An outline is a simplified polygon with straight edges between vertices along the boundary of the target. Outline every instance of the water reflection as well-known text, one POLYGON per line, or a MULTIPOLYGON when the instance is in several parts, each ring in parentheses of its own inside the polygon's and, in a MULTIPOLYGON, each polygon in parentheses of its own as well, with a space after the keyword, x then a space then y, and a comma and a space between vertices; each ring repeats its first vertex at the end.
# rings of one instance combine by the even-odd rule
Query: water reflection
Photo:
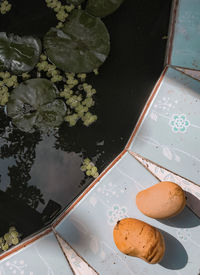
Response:
POLYGON ((47 134, 42 134, 38 132, 30 134, 24 133, 10 126, 9 121, 0 109, 0 199, 0 209, 6 209, 6 211, 1 211, 0 214, 3 222, 0 226, 0 234, 4 233, 10 225, 14 225, 25 235, 33 233, 49 222, 82 191, 84 183, 90 183, 92 179, 88 180, 80 169, 83 157, 81 152, 82 148, 75 151, 75 146, 77 150, 77 146, 70 138, 62 145, 59 141, 63 141, 63 137, 57 131, 47 134))
POLYGON ((38 207, 39 203, 44 204, 45 202, 42 194, 40 190, 35 186, 29 186, 28 183, 31 177, 30 175, 30 171, 35 159, 35 146, 39 143, 40 139, 40 135, 34 133, 31 137, 31 142, 27 141, 25 136, 22 134, 18 135, 14 130, 9 136, 9 144, 4 144, 1 149, 1 155, 3 159, 7 156, 3 153, 7 153, 8 157, 14 157, 16 163, 11 166, 8 166, 8 176, 10 179, 10 183, 7 188, 6 192, 9 196, 20 200, 34 209, 38 207))
MULTIPOLYGON (((32 185, 36 185, 41 191, 44 195, 45 202, 46 201, 52 200, 59 203, 64 208, 77 194, 77 189, 80 182, 84 179, 84 175, 80 168, 82 161, 82 157, 81 153, 70 152, 66 152, 60 149, 55 149, 55 142, 56 138, 51 135, 45 137, 36 147, 36 156, 37 156, 30 172, 31 180, 28 182, 32 185)), ((40 204, 39 211, 40 211, 44 208, 40 204)))
POLYGON ((1 164, 1 169, 4 176, 4 180, 2 188, 9 197, 17 199, 34 209, 36 209, 40 203, 45 204, 42 193, 36 186, 29 186, 28 183, 30 179, 30 171, 35 159, 35 149, 36 145, 40 142, 41 138, 40 134, 37 132, 31 135, 28 135, 12 128, 9 128, 8 125, 3 130, 1 127, 1 146, 0 150, 1 164), (7 164, 7 178, 5 178, 5 170, 7 164), (10 160, 5 162, 5 159, 10 160))

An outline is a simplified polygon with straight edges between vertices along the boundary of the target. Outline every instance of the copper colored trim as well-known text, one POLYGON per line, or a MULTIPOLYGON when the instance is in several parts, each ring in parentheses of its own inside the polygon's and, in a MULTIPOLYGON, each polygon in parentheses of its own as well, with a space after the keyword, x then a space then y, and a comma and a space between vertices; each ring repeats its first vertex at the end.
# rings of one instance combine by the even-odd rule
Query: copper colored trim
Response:
MULTIPOLYGON (((127 150, 130 145, 139 127, 142 122, 145 115, 163 79, 165 75, 168 68, 168 65, 164 70, 161 76, 157 82, 153 91, 148 100, 136 126, 125 148, 111 163, 99 176, 96 180, 94 180, 92 184, 76 199, 72 205, 67 208, 65 212, 63 212, 57 220, 51 224, 52 228, 55 228, 64 218, 81 200, 100 180, 122 157, 125 153, 129 153, 128 152, 127 150)), ((20 250, 30 244, 34 242, 44 236, 48 234, 52 231, 51 227, 49 228, 48 228, 44 231, 36 236, 13 248, 7 252, 6 252, 2 255, 0 255, 0 260, 1 260, 14 253, 20 250)))
POLYGON ((145 157, 144 157, 137 153, 133 151, 129 150, 128 149, 128 153, 132 156, 140 163, 155 177, 160 181, 160 179, 153 173, 141 162, 136 157, 136 156, 147 162, 151 163, 156 166, 160 168, 161 169, 163 169, 170 173, 174 174, 174 175, 179 177, 186 181, 187 181, 194 185, 198 187, 200 187, 199 184, 196 183, 182 176, 181 176, 175 172, 172 171, 164 167, 149 159, 145 157))
POLYGON ((135 135, 138 130, 149 107, 165 75, 167 71, 168 67, 169 66, 166 66, 161 76, 157 82, 154 89, 149 98, 147 102, 136 126, 125 148, 122 152, 122 153, 118 155, 118 156, 100 175, 85 191, 81 194, 69 208, 67 208, 65 212, 61 214, 61 215, 55 222, 52 226, 55 228, 63 219, 77 204, 77 203, 81 201, 81 200, 96 184, 102 178, 121 158, 127 151, 135 135))
POLYGON ((185 70, 197 72, 200 72, 200 70, 187 67, 178 66, 174 65, 169 65, 172 67, 178 70, 182 70, 180 71, 185 70))
POLYGON ((1 260, 10 255, 18 251, 39 239, 44 236, 50 233, 52 230, 53 229, 49 228, 47 229, 41 233, 40 233, 34 237, 24 242, 13 248, 7 252, 6 252, 2 255, 0 255, 0 260, 1 260))
POLYGON ((173 4, 172 5, 171 13, 170 26, 169 36, 167 46, 167 50, 166 59, 165 61, 166 65, 169 65, 171 62, 172 51, 174 38, 175 28, 177 12, 179 3, 179 0, 174 0, 173 4))
POLYGON ((141 115, 140 116, 135 128, 126 146, 125 145, 125 150, 128 150, 130 146, 132 141, 136 134, 141 124, 148 109, 157 92, 158 89, 163 80, 164 77, 168 69, 168 66, 166 66, 164 70, 156 84, 143 110, 141 115))
POLYGON ((193 79, 197 81, 200 81, 200 79, 196 76, 189 73, 189 71, 195 72, 199 73, 199 77, 200 75, 200 70, 198 70, 182 67, 177 66, 173 68, 175 68, 175 69, 183 74, 184 74, 193 79))
POLYGON ((94 187, 107 172, 118 162, 127 151, 127 150, 124 149, 111 163, 100 175, 88 188, 76 199, 72 205, 67 208, 65 212, 63 212, 59 218, 52 224, 52 227, 55 228, 63 219, 77 204, 79 202, 80 202, 83 197, 94 187))
POLYGON ((71 269, 73 273, 73 274, 77 275, 76 274, 73 267, 72 266, 65 252, 63 247, 60 242, 59 238, 63 240, 70 248, 71 249, 72 249, 77 256, 86 264, 98 275, 100 274, 81 256, 80 255, 77 251, 73 248, 72 247, 57 231, 56 232, 54 228, 53 231, 53 232, 57 240, 57 242, 58 242, 64 256, 69 264, 71 269))
MULTIPOLYGON (((65 212, 63 212, 57 220, 51 224, 49 228, 46 229, 46 230, 32 238, 22 243, 6 252, 1 255, 0 256, 0 260, 1 260, 18 251, 33 243, 37 240, 52 232, 52 228, 55 228, 64 218, 81 200, 100 180, 122 157, 125 153, 128 153, 128 149, 132 141, 140 126, 147 111, 157 91, 167 71, 168 67, 169 66, 166 66, 161 76, 157 82, 154 89, 149 98, 136 125, 136 126, 125 148, 111 163, 89 187, 74 201, 71 206, 67 208, 65 212)), ((179 0, 175 0, 175 12, 172 23, 173 24, 172 28, 172 32, 171 35, 174 35, 174 29, 176 14, 178 3, 179 0)), ((171 53, 171 48, 170 46, 169 51, 171 53)), ((171 59, 171 54, 170 56, 171 59)))

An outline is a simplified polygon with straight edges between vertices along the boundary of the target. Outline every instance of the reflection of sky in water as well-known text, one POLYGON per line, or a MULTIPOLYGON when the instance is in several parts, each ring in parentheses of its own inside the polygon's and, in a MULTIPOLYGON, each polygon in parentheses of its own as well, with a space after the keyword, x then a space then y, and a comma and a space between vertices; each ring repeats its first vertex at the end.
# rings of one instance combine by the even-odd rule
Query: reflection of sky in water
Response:
MULTIPOLYGON (((50 199, 64 206, 77 194, 77 187, 81 181, 84 177, 83 173, 80 169, 82 159, 80 155, 73 152, 65 152, 58 149, 57 151, 54 146, 55 140, 52 136, 48 137, 36 146, 36 158, 32 167, 30 175, 31 175, 31 179, 29 182, 30 185, 36 185, 44 196, 46 205, 50 199)), ((38 210, 40 211, 45 207, 41 204, 38 210)))
MULTIPOLYGON (((9 138, 11 141, 7 142, 4 138, 0 139, 1 146, 0 171, 0 190, 5 192, 7 188, 12 186, 12 193, 13 198, 19 199, 20 191, 16 194, 16 188, 19 189, 28 183, 28 186, 36 186, 40 191, 46 204, 38 203, 37 211, 42 212, 47 204, 51 200, 59 204, 63 208, 72 201, 83 188, 80 187, 80 183, 84 180, 85 176, 83 172, 79 169, 82 163, 82 157, 80 153, 71 152, 55 148, 56 139, 53 134, 49 136, 45 135, 35 143, 35 137, 31 136, 28 141, 24 139, 21 140, 9 138), (28 152, 28 146, 32 145, 32 149, 28 152), (32 161, 28 162, 31 156, 32 161), (16 170, 11 171, 14 167, 16 170), (22 185, 18 188, 19 184, 22 185)), ((27 192, 25 187, 21 192, 27 192)))
MULTIPOLYGON (((142 24, 147 35, 141 35, 141 28, 126 28, 127 24, 135 26, 134 17, 129 11, 136 6, 132 1, 128 1, 116 15, 107 20, 107 24, 112 35, 112 53, 98 76, 91 76, 88 80, 97 91, 94 113, 98 116, 97 122, 90 127, 82 127, 80 123, 75 127, 69 128, 66 123, 59 128, 56 139, 52 136, 44 138, 36 133, 26 134, 10 127, 9 120, 0 108, 0 159, 0 171, 1 177, 0 190, 5 191, 9 184, 12 183, 6 194, 2 193, 2 197, 7 198, 6 205, 11 207, 9 213, 7 207, 1 219, 1 225, 3 217, 10 223, 10 217, 16 218, 16 222, 23 227, 24 232, 28 234, 41 227, 40 215, 32 209, 29 203, 40 188, 45 200, 45 206, 40 203, 36 210, 42 211, 50 199, 65 207, 69 203, 94 179, 84 178, 84 174, 80 171, 81 157, 78 153, 83 152, 84 158, 89 157, 97 166, 100 172, 122 151, 140 114, 146 100, 162 69, 165 46, 165 42, 159 36, 167 31, 168 5, 160 10, 166 23, 160 24, 159 18, 154 16, 156 20, 152 20, 152 14, 144 10, 138 24, 142 24), (145 50, 145 58, 141 61, 144 49, 141 45, 150 45, 145 50), (38 187, 30 194, 31 185, 38 187), (23 192, 24 201, 17 201, 23 192), (152 32, 152 27, 160 25, 152 32), (123 18, 123 25, 118 18, 123 18), (60 151, 54 146, 55 141, 60 151), (28 202, 28 206, 24 207, 24 203, 28 202), (128 41, 129 47, 123 42, 128 41), (137 54, 132 54, 134 49, 137 54), (137 44, 134 38, 137 37, 137 44), (127 16, 123 16, 125 11, 127 16)), ((32 33, 42 38, 48 29, 56 23, 56 18, 43 2, 38 0, 32 1, 19 0, 18 3, 21 14, 20 20, 16 20, 19 15, 11 12, 11 16, 5 16, 0 26, 2 31, 12 32, 24 35, 32 33), (47 19, 41 27, 40 20, 45 13, 47 19), (34 16, 30 17, 26 15, 34 12, 34 16)), ((1 200, 1 208, 6 206, 1 200)), ((50 213, 51 207, 47 207, 50 213)))

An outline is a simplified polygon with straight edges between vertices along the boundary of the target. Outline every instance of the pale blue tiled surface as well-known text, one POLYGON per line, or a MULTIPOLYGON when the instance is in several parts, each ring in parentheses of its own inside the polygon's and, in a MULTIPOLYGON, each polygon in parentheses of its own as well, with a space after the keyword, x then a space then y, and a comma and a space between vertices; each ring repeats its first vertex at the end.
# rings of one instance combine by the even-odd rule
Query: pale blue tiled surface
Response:
POLYGON ((47 235, 36 241, 32 244, 23 249, 16 253, 8 257, 0 262, 0 275, 60 275, 71 275, 73 274, 57 241, 53 233, 47 235))
MULTIPOLYGON (((101 274, 105 275, 148 274, 186 274, 197 275, 200 270, 200 220, 186 208, 182 214, 164 224, 144 216, 137 210, 134 199, 137 192, 157 182, 155 178, 127 153, 81 201, 69 215, 55 229, 71 244, 73 248, 101 274), (117 220, 126 216, 139 218, 165 231, 164 235, 167 247, 166 255, 161 264, 149 265, 139 259, 126 256, 119 252, 114 245, 112 235, 113 226, 117 220)), ((200 184, 200 145, 200 82, 193 79, 175 70, 170 68, 165 76, 138 132, 129 149, 188 179, 200 184), (175 122, 182 119, 178 127, 175 122)), ((52 232, 25 248, 1 261, 0 266, 0 275, 71 275, 72 272, 52 232)), ((200 70, 200 0, 179 0, 170 63, 172 65, 191 69, 200 70)))
POLYGON ((179 0, 178 10, 177 11, 176 22, 174 32, 174 36, 172 48, 172 53, 171 60, 170 64, 172 65, 189 68, 193 69, 200 70, 200 0, 179 0))
POLYGON ((145 274, 151 275, 178 274, 193 274, 197 275, 200 267, 200 221, 191 211, 186 208, 179 216, 173 219, 165 221, 165 224, 153 219, 147 217, 140 213, 135 204, 135 197, 137 192, 158 182, 149 172, 130 155, 127 152, 122 158, 95 186, 77 205, 63 220, 56 228, 56 229, 75 250, 91 265, 101 274, 106 275, 122 275, 134 274, 138 275, 145 274), (139 259, 125 255, 118 251, 114 244, 112 234, 114 226, 117 220, 127 216, 140 219, 149 223, 165 231, 164 235, 166 242, 166 255, 160 264, 150 265, 139 259))
POLYGON ((200 81, 194 79, 174 69, 170 68, 167 71, 154 99, 151 104, 139 129, 130 146, 130 150, 135 152, 152 161, 200 185, 200 101, 200 81), (180 123, 177 128, 176 123, 180 123))

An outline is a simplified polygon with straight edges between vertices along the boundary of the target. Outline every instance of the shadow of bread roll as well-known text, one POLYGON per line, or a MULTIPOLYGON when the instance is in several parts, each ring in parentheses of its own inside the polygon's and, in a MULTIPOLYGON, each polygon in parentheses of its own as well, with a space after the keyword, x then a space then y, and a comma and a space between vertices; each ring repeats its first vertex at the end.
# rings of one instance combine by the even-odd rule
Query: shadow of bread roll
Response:
POLYGON ((180 186, 172 182, 167 181, 163 181, 156 184, 146 189, 139 192, 136 197, 136 203, 139 210, 145 215, 149 217, 157 219, 161 219, 173 217, 180 213, 184 208, 186 203, 185 194, 180 186))
POLYGON ((123 253, 130 256, 138 257, 151 264, 155 264, 161 261, 164 255, 165 250, 165 246, 164 239, 162 235, 158 229, 144 222, 137 219, 131 218, 126 218, 117 222, 114 228, 113 233, 114 241, 118 249, 123 253))

